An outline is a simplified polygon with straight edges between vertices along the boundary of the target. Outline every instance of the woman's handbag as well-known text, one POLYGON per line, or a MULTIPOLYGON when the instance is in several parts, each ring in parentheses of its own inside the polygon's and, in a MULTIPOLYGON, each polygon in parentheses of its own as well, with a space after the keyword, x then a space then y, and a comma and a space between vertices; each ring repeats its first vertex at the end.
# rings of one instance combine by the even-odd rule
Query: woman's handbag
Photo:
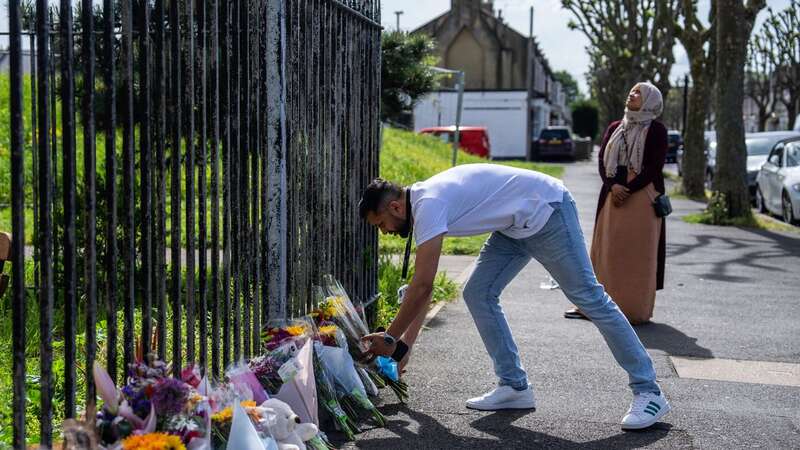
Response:
POLYGON ((669 197, 665 194, 660 194, 654 199, 653 204, 654 209, 657 217, 665 217, 669 215, 673 211, 669 197))

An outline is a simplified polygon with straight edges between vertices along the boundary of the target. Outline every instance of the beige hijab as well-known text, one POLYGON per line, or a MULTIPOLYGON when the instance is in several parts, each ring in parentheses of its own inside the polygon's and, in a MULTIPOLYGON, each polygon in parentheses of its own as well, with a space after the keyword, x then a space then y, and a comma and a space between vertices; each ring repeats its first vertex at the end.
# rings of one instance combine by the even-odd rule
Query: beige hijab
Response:
POLYGON ((644 149, 647 134, 651 122, 661 114, 663 109, 662 95, 657 87, 648 82, 641 82, 636 84, 634 88, 638 87, 642 96, 642 108, 638 111, 631 111, 626 107, 624 117, 621 124, 617 127, 609 139, 604 153, 604 162, 607 178, 615 177, 618 165, 627 165, 630 170, 637 174, 641 173, 644 149))

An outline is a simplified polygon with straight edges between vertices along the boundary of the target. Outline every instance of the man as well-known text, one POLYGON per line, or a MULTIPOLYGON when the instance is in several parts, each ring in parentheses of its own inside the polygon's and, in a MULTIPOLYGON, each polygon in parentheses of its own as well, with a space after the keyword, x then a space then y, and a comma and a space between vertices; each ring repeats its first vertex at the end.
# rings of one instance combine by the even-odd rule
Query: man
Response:
POLYGON ((390 356, 398 361, 402 361, 415 337, 430 300, 444 236, 467 236, 491 232, 478 257, 474 271, 464 288, 463 296, 494 366, 499 387, 481 396, 467 400, 466 407, 480 410, 535 409, 535 400, 526 373, 521 364, 516 345, 499 301, 501 291, 533 257, 540 262, 559 284, 566 296, 588 316, 600 331, 617 361, 628 373, 634 400, 621 422, 622 429, 641 429, 651 426, 671 409, 657 383, 652 361, 627 320, 596 279, 587 252, 574 201, 567 190, 559 180, 537 172, 491 164, 472 164, 454 167, 405 189, 388 181, 376 178, 365 190, 359 205, 360 216, 383 232, 408 237, 412 229, 417 246, 415 272, 397 316, 385 332, 368 335, 364 339, 372 354, 390 356))

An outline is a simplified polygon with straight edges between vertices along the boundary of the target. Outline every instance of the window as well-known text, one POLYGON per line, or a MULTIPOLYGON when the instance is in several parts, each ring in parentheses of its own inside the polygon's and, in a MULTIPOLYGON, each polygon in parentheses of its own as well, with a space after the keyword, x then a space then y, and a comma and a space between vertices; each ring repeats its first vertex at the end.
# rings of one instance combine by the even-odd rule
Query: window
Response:
POLYGON ((783 152, 783 146, 779 146, 774 149, 770 155, 768 159, 768 162, 776 166, 777 167, 781 167, 781 163, 783 152))
POLYGON ((800 141, 796 142, 790 143, 785 147, 785 167, 796 167, 800 166, 800 141))
POLYGON ((548 140, 553 139, 559 139, 563 140, 570 139, 570 135, 568 130, 564 129, 546 129, 541 131, 540 139, 548 140))
POLYGON ((775 141, 771 139, 767 138, 750 138, 746 140, 746 147, 748 156, 759 155, 765 155, 769 154, 771 148, 775 141))
POLYGON ((442 142, 447 143, 451 143, 452 141, 452 133, 448 132, 440 132, 436 134, 442 142))

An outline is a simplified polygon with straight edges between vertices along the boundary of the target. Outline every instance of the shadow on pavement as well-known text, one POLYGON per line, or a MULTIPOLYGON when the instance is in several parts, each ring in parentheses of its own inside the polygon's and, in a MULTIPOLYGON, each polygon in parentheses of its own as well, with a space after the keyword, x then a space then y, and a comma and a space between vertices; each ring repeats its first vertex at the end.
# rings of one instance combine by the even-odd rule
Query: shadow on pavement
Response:
POLYGON ((726 282, 744 282, 757 281, 752 276, 748 276, 747 268, 774 272, 790 272, 791 268, 781 266, 773 261, 778 258, 800 257, 800 238, 795 238, 773 232, 743 228, 738 229, 757 235, 765 239, 753 238, 737 238, 708 234, 700 234, 692 236, 696 242, 686 243, 675 243, 668 240, 666 252, 667 260, 688 255, 696 255, 698 251, 703 252, 723 252, 727 255, 737 255, 735 257, 712 261, 702 258, 695 260, 690 256, 680 260, 681 266, 701 266, 705 272, 696 274, 700 278, 726 282))
MULTIPOLYGON (((412 423, 405 420, 389 420, 385 428, 396 436, 371 439, 361 439, 357 441, 358 448, 371 449, 438 449, 515 448, 538 449, 538 448, 575 449, 595 448, 600 449, 630 449, 644 447, 666 437, 672 428, 671 424, 659 423, 647 430, 636 432, 620 432, 613 436, 586 442, 577 442, 514 425, 513 422, 531 413, 530 411, 502 411, 489 414, 471 422, 471 427, 480 432, 494 436, 498 439, 491 439, 453 434, 451 430, 429 415, 399 405, 383 408, 386 415, 393 415, 400 411, 409 416, 418 426, 418 430, 409 429, 412 423)), ((583 428, 588 424, 572 423, 583 428)), ((610 425, 597 423, 604 429, 610 425)))
POLYGON ((636 326, 634 329, 642 342, 647 349, 656 349, 661 350, 672 356, 683 356, 703 358, 712 358, 713 354, 710 350, 697 344, 697 338, 692 337, 687 335, 680 330, 666 324, 649 322, 651 323, 636 326))

